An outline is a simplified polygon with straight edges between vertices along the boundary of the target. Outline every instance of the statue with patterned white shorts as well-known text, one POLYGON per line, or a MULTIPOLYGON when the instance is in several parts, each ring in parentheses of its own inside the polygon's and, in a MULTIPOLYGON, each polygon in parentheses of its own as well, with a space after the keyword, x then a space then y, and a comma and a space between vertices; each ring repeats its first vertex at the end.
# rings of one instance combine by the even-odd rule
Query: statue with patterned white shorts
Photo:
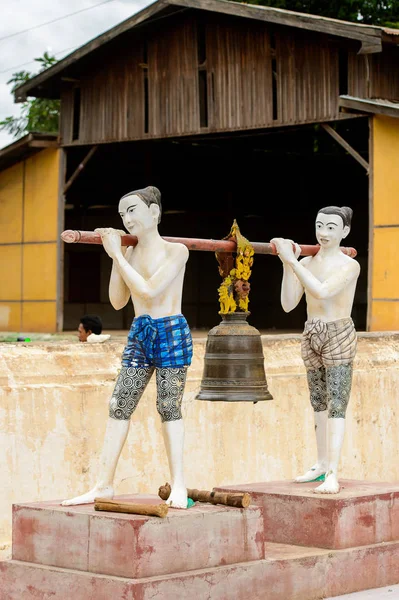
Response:
POLYGON ((192 358, 192 337, 187 323, 181 312, 182 290, 186 264, 189 254, 185 245, 164 241, 157 230, 161 217, 161 194, 157 188, 151 186, 144 189, 131 192, 122 197, 119 203, 119 213, 126 229, 138 238, 137 247, 121 247, 121 237, 125 232, 109 228, 95 229, 101 236, 104 248, 113 261, 109 290, 110 302, 116 310, 123 308, 132 297, 135 315, 122 358, 122 365, 109 406, 109 413, 97 482, 94 488, 87 493, 61 503, 65 506, 92 503, 96 497, 112 498, 114 494, 113 483, 117 464, 129 430, 130 419, 154 371, 156 372, 157 394, 157 408, 162 420, 162 427, 172 480, 172 489, 167 503, 175 508, 187 508, 187 490, 184 482, 183 465, 184 428, 181 411, 181 406, 188 367, 192 358))
POLYGON ((302 476, 296 478, 295 482, 325 481, 313 490, 317 493, 339 493, 338 468, 345 430, 345 416, 350 396, 352 379, 352 367, 357 345, 357 338, 351 314, 357 281, 360 271, 358 262, 341 252, 339 242, 349 234, 353 212, 350 208, 330 206, 319 210, 316 219, 316 236, 320 246, 319 252, 313 257, 307 257, 298 262, 299 247, 290 240, 279 238, 271 240, 276 246, 279 256, 283 263, 283 277, 281 293, 281 301, 284 311, 289 312, 297 306, 304 292, 306 297, 308 319, 305 325, 302 341, 301 352, 306 367, 310 398, 314 413, 318 457, 316 464, 302 476))

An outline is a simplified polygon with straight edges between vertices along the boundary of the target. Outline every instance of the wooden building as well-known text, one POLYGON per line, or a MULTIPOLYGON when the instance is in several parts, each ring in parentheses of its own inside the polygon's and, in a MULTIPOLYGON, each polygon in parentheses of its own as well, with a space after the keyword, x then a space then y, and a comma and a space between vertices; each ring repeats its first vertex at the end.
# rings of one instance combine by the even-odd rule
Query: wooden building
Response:
MULTIPOLYGON (((63 228, 90 229, 101 225, 120 226, 116 207, 121 194, 151 184, 162 189, 164 213, 160 233, 188 237, 220 238, 227 234, 234 217, 249 240, 266 241, 277 234, 304 243, 314 242, 314 217, 318 209, 329 204, 350 205, 354 210, 353 230, 347 242, 357 248, 362 271, 354 306, 354 318, 359 329, 382 330, 399 329, 399 276, 395 251, 399 238, 399 31, 350 23, 277 9, 220 0, 161 0, 95 39, 15 90, 17 102, 29 96, 61 99, 60 158, 60 187, 54 202, 59 212, 59 233, 63 228)), ((108 304, 107 289, 110 263, 100 247, 67 246, 58 258, 59 285, 57 289, 58 327, 74 328, 82 312, 99 312, 107 327, 126 328, 132 316, 131 306, 117 313, 108 304)), ((301 329, 305 316, 304 307, 286 316, 279 305, 281 262, 271 257, 258 257, 255 263, 252 281, 251 306, 253 324, 262 329, 301 329)), ((214 257, 206 253, 192 253, 187 271, 183 309, 192 327, 208 328, 218 321, 217 288, 219 280, 214 257)))

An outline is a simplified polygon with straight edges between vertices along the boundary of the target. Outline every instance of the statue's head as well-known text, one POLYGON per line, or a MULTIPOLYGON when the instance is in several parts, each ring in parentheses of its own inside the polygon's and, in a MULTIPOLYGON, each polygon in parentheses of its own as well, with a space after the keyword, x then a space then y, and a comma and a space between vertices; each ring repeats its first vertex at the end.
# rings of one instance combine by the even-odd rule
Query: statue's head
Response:
POLYGON ((146 188, 130 192, 122 197, 119 202, 119 213, 123 221, 125 228, 132 234, 138 236, 143 232, 152 229, 156 229, 158 224, 161 220, 161 193, 156 187, 148 186, 146 188))
POLYGON ((338 246, 342 239, 346 238, 350 231, 353 210, 348 207, 343 207, 329 206, 319 210, 316 219, 316 236, 317 240, 322 247, 329 247, 338 246))

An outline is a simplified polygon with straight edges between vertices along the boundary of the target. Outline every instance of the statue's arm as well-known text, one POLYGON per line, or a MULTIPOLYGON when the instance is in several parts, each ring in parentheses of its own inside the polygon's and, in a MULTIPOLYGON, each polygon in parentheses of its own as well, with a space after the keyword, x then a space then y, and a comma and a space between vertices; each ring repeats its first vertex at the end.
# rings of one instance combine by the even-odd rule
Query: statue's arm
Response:
MULTIPOLYGON (((301 250, 298 244, 297 244, 291 240, 287 240, 283 238, 274 238, 270 241, 275 244, 279 257, 283 263, 283 275, 281 291, 281 304, 284 311, 288 313, 292 311, 299 304, 304 292, 304 287, 293 271, 285 261, 281 253, 282 248, 287 244, 291 253, 295 260, 300 256, 301 250)), ((312 257, 305 257, 302 262, 308 262, 312 257)))
POLYGON ((348 263, 322 283, 307 269, 295 259, 291 259, 288 264, 306 290, 316 299, 328 299, 333 297, 342 291, 355 279, 359 276, 360 270, 360 265, 355 261, 348 263))
MULTIPOLYGON (((299 304, 304 292, 304 287, 290 266, 284 263, 283 264, 283 277, 281 291, 281 304, 284 311, 288 313, 294 309, 299 304)), ((307 257, 300 262, 308 261, 310 259, 307 257)))
MULTIPOLYGON (((111 275, 109 285, 109 296, 111 304, 115 310, 120 310, 128 303, 130 296, 130 291, 123 278, 118 265, 114 259, 113 261, 111 275)), ((126 260, 129 261, 133 248, 129 246, 124 255, 126 260)))
POLYGON ((123 255, 119 252, 115 255, 114 260, 125 283, 131 291, 145 299, 150 299, 155 297, 164 291, 171 284, 181 271, 188 259, 189 253, 188 249, 184 246, 180 244, 174 244, 169 256, 164 263, 155 273, 150 279, 146 280, 131 266, 123 255))

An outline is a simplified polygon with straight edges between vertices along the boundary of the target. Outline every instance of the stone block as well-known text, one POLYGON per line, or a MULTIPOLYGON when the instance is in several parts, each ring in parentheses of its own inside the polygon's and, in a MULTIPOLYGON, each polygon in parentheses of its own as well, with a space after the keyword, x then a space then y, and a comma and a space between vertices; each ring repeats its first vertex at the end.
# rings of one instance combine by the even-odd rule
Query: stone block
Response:
POLYGON ((201 600, 289 600, 315 600, 387 585, 393 585, 399 581, 399 542, 332 551, 269 543, 265 546, 266 558, 261 560, 148 578, 136 579, 94 574, 82 571, 64 569, 15 561, 0 562, 0 600, 64 600, 71 598, 75 600, 151 600, 158 598, 165 600, 173 600, 192 597, 201 600))
POLYGON ((399 484, 378 483, 350 480, 341 480, 341 492, 335 495, 315 494, 312 490, 321 483, 269 482, 217 487, 216 490, 236 492, 250 492, 254 504, 263 507, 265 526, 265 539, 271 542, 334 549, 355 547, 399 540, 399 484))
MULTIPOLYGON (((93 505, 70 507, 63 507, 58 503, 41 502, 14 506, 13 527, 13 560, 131 578, 140 578, 258 560, 264 558, 263 518, 261 508, 254 506, 245 510, 228 507, 199 504, 187 510, 169 509, 168 516, 164 519, 127 514, 95 511, 93 505)), ((131 496, 121 498, 142 503, 160 503, 159 497, 151 496, 131 496)))

